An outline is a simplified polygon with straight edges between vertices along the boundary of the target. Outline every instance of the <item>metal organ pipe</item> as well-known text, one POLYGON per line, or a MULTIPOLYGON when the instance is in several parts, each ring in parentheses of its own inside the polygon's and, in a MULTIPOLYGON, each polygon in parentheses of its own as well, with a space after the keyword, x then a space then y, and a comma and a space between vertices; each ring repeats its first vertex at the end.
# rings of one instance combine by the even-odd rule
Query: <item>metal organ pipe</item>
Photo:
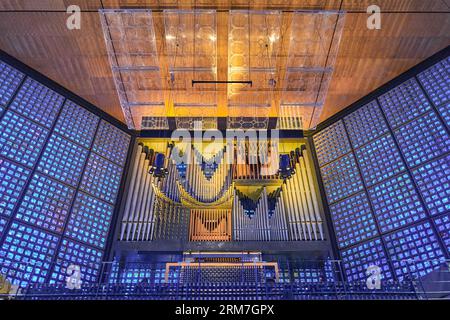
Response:
POLYGON ((252 141, 246 141, 244 147, 234 146, 235 150, 242 147, 243 153, 234 153, 235 158, 245 162, 228 164, 226 160, 232 150, 223 149, 207 160, 192 144, 187 150, 189 162, 180 166, 172 160, 173 145, 168 145, 165 151, 158 153, 140 145, 136 146, 129 181, 119 237, 123 241, 150 241, 158 239, 178 239, 184 237, 197 241, 288 241, 324 240, 323 226, 317 194, 307 149, 299 148, 287 155, 287 159, 281 157, 279 174, 263 173, 262 168, 268 164, 266 158, 278 153, 278 144, 252 141), (259 199, 255 203, 239 192, 239 184, 235 186, 234 179, 250 179, 252 184, 261 186, 259 199), (266 181, 274 178, 278 179, 270 183, 266 181), (280 178, 284 178, 280 186, 280 178))
POLYGON ((321 215, 320 214, 317 196, 317 193, 313 178, 311 171, 306 169, 311 168, 311 164, 309 159, 307 150, 305 148, 302 152, 305 166, 310 188, 310 194, 311 194, 314 211, 320 234, 320 240, 324 240, 323 228, 323 224, 321 215))

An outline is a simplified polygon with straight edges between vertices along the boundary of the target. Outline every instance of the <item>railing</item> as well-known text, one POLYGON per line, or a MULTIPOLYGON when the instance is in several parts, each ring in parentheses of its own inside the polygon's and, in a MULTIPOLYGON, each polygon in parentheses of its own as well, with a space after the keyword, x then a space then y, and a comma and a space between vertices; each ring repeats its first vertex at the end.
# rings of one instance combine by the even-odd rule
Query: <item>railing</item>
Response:
MULTIPOLYGON (((431 299, 450 299, 450 276, 449 261, 439 264, 434 270, 425 275, 419 276, 418 264, 423 265, 424 261, 401 261, 408 270, 407 275, 400 280, 372 279, 361 279, 361 281, 346 281, 341 266, 342 262, 334 260, 316 261, 294 260, 282 260, 266 264, 246 262, 237 263, 228 269, 222 266, 216 269, 211 263, 194 262, 190 263, 165 262, 149 263, 134 263, 105 262, 98 271, 95 280, 87 281, 85 275, 86 267, 79 268, 80 274, 74 273, 57 277, 47 274, 48 281, 33 281, 33 273, 27 274, 18 271, 39 269, 39 265, 31 268, 29 264, 15 264, 14 272, 0 264, 0 269, 3 276, 0 280, 0 299, 51 300, 131 300, 139 299, 160 300, 326 300, 431 299), (17 279, 19 272, 24 279, 17 279)), ((436 261, 425 261, 431 264, 436 261)))

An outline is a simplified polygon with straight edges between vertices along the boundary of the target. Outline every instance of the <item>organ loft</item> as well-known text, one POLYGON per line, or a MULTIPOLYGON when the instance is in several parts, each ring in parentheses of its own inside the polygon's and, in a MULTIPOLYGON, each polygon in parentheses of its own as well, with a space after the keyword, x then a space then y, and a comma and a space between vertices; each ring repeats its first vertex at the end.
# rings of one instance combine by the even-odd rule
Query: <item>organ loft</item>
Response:
MULTIPOLYGON (((37 300, 180 300, 441 299, 450 297, 449 264, 450 258, 450 59, 448 6, 442 1, 379 1, 384 19, 377 21, 378 5, 367 7, 365 1, 328 0, 252 1, 145 1, 129 0, 75 1, 67 13, 66 1, 0 1, 0 299, 37 300)), ((184 303, 179 313, 211 314, 213 309, 186 309, 184 303)))

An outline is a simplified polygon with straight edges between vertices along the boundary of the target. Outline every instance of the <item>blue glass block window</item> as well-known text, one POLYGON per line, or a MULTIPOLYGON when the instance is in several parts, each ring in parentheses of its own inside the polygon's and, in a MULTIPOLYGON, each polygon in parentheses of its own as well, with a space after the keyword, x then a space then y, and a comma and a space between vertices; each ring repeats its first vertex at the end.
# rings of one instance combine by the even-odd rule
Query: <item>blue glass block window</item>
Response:
POLYGON ((84 243, 101 248, 105 247, 106 242, 114 207, 104 202, 80 192, 77 195, 70 217, 66 231, 66 235, 84 243))
POLYGON ((34 80, 30 78, 27 78, 17 94, 10 107, 13 110, 49 128, 51 127, 56 118, 65 98, 34 80))
POLYGON ((102 120, 95 138, 93 147, 93 151, 102 156, 121 166, 123 166, 127 156, 128 148, 130 141, 131 137, 127 134, 121 130, 110 124, 102 120))
POLYGON ((330 206, 330 211, 334 226, 339 247, 341 248, 353 245, 357 243, 378 235, 374 218, 370 208, 368 200, 365 193, 359 193, 330 206))
POLYGON ((351 151, 351 147, 346 134, 344 126, 342 121, 338 121, 325 129, 314 135, 313 139, 319 164, 321 166, 326 164, 351 151))
POLYGON ((304 283, 302 284, 311 283, 323 283, 326 278, 322 268, 305 267, 303 268, 293 268, 294 282, 297 283, 304 283))
POLYGON ((426 217, 425 209, 423 208, 418 195, 409 176, 405 173, 388 180, 369 189, 369 194, 380 229, 383 233, 408 225, 426 217))
POLYGON ((390 269, 387 257, 382 245, 381 238, 375 238, 375 239, 362 243, 350 248, 342 250, 341 253, 344 268, 347 279, 350 282, 366 281, 367 277, 366 271, 369 266, 374 265, 381 268, 381 280, 393 280, 392 272, 390 269))
POLYGON ((391 135, 386 135, 366 145, 355 151, 358 162, 364 179, 367 185, 370 186, 376 183, 384 180, 406 169, 399 152, 391 135))
POLYGON ((426 161, 450 151, 450 137, 447 133, 445 128, 439 120, 434 112, 430 112, 425 115, 401 127, 395 131, 396 138, 408 164, 411 167, 418 165, 426 161))
POLYGON ((437 107, 438 110, 443 119, 445 124, 449 127, 450 127, 450 102, 449 102, 437 107))
POLYGON ((439 234, 446 247, 448 254, 450 254, 450 214, 444 214, 444 215, 434 218, 434 221, 437 228, 439 234))
POLYGON ((424 199, 426 205, 430 213, 434 215, 450 211, 450 156, 446 156, 445 158, 436 159, 413 170, 412 174, 424 199))
POLYGON ((13 68, 4 62, 0 61, 0 113, 2 112, 9 102, 19 86, 24 77, 24 74, 13 68))
POLYGON ((357 148, 375 138, 388 132, 388 127, 384 119, 381 111, 376 101, 374 101, 361 107, 356 111, 344 118, 350 140, 354 148, 357 148))
POLYGON ((0 158, 0 215, 12 216, 11 215, 18 201, 20 195, 25 186, 27 180, 31 171, 11 162, 4 159, 0 158))
POLYGON ((103 252, 97 249, 63 238, 61 246, 58 252, 57 259, 51 277, 50 283, 66 283, 67 269, 70 265, 77 265, 80 267, 82 283, 92 283, 97 281, 101 266, 103 252))
POLYGON ((5 230, 8 220, 5 218, 0 217, 0 237, 2 237, 3 233, 5 230))
POLYGON ((419 74, 418 78, 433 103, 437 106, 449 101, 450 97, 450 58, 447 57, 447 59, 441 61, 419 74))
POLYGON ((0 154, 10 159, 27 166, 32 167, 36 161, 45 142, 45 139, 49 131, 28 120, 10 111, 7 111, 2 120, 0 126, 0 154))
POLYGON ((115 203, 116 198, 120 183, 122 169, 116 165, 95 154, 91 153, 87 164, 85 170, 80 186, 81 189, 94 196, 111 203, 115 203))
POLYGON ((330 204, 357 192, 361 191, 363 187, 362 181, 357 168, 353 154, 349 154, 325 166, 320 169, 328 201, 330 204))
POLYGON ((55 126, 55 132, 86 148, 90 148, 99 120, 97 116, 67 99, 55 126))
POLYGON ((50 233, 37 229, 33 227, 24 225, 17 222, 13 222, 6 236, 3 244, 0 250, 0 259, 1 273, 7 275, 7 278, 13 280, 13 283, 22 286, 26 286, 28 282, 39 283, 44 283, 51 263, 52 258, 55 254, 58 241, 58 237, 50 233))
POLYGON ((401 229, 393 233, 383 236, 386 243, 386 247, 396 273, 400 281, 407 277, 420 277, 425 275, 433 270, 446 260, 439 245, 437 237, 432 228, 431 223, 427 221, 419 224, 401 229))
POLYGON ((73 186, 77 185, 82 173, 82 171, 88 155, 88 150, 76 144, 64 139, 57 135, 53 134, 49 140, 38 164, 37 169, 41 172, 53 178, 73 186))
POLYGON ((412 78, 406 81, 400 85, 381 96, 379 98, 380 105, 386 115, 388 121, 392 128, 395 128, 432 109, 431 106, 416 80, 412 78))
POLYGON ((152 266, 145 264, 138 264, 130 266, 131 265, 122 266, 123 270, 119 271, 121 264, 115 263, 112 268, 113 270, 112 275, 110 278, 110 283, 135 284, 142 282, 145 279, 150 280, 154 274, 154 270, 152 270, 152 266))
POLYGON ((44 176, 36 173, 33 177, 29 185, 23 200, 16 214, 16 218, 60 234, 63 230, 66 219, 69 212, 71 202, 75 192, 72 188, 44 176))

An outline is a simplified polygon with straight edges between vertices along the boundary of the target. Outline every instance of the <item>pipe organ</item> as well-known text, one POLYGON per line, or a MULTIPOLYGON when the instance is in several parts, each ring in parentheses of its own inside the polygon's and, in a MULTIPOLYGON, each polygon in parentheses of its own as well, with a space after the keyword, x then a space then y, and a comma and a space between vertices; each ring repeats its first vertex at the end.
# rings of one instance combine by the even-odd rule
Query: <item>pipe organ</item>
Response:
POLYGON ((206 152, 202 146, 191 144, 182 146, 168 140, 158 146, 149 139, 142 141, 136 146, 132 163, 121 224, 119 241, 146 241, 176 239, 184 241, 313 241, 325 239, 317 190, 313 178, 312 164, 305 143, 259 142, 248 140, 224 146, 212 152, 206 152))

